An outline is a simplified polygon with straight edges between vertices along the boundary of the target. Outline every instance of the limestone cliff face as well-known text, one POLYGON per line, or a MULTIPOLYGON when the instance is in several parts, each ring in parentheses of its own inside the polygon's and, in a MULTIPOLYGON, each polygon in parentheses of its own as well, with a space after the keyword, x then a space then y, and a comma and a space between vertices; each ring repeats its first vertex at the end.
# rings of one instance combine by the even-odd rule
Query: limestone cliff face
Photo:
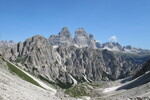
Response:
POLYGON ((69 30, 65 27, 58 33, 60 34, 56 35, 51 35, 49 39, 49 43, 52 45, 56 45, 57 46, 61 45, 65 46, 69 46, 74 44, 74 42, 71 35, 69 30))
POLYGON ((88 45, 89 40, 87 39, 89 38, 88 35, 83 28, 80 28, 76 30, 75 35, 75 36, 74 40, 77 45, 83 47, 87 47, 88 45))
POLYGON ((44 78, 52 82, 62 81, 60 82, 65 83, 69 82, 71 85, 72 81, 71 78, 70 78, 66 72, 65 73, 64 67, 61 63, 61 59, 57 53, 58 52, 55 52, 52 46, 48 43, 47 39, 44 38, 40 36, 35 36, 25 41, 24 44, 23 53, 21 54, 25 55, 25 62, 23 63, 26 67, 26 70, 28 70, 32 73, 34 73, 34 74, 44 78))
POLYGON ((75 33, 75 37, 74 38, 75 44, 79 46, 80 47, 87 47, 96 48, 96 43, 94 39, 94 37, 91 33, 89 36, 83 28, 80 28, 76 30, 75 33))
POLYGON ((5 53, 9 55, 9 58, 7 55, 3 54, 3 55, 6 59, 6 57, 12 61, 18 63, 19 66, 23 69, 41 78, 50 81, 48 82, 57 83, 61 82, 65 84, 66 83, 74 84, 73 83, 73 82, 69 76, 66 72, 63 65, 61 63, 61 59, 59 55, 58 54, 48 42, 46 38, 45 38, 41 36, 37 35, 33 37, 28 39, 24 42, 20 42, 17 44, 12 48, 8 51, 5 53))
MULTIPOLYGON (((88 48, 77 48, 73 46, 66 48, 62 46, 58 48, 57 51, 61 57, 62 58, 62 62, 66 67, 67 72, 76 78, 77 80, 82 81, 95 81, 108 80, 121 78, 129 76, 131 73, 133 71, 139 68, 142 64, 142 62, 138 62, 138 59, 128 56, 118 55, 112 52, 107 50, 95 49, 87 47, 88 48)), ((143 59, 142 57, 141 59, 143 59)))
POLYGON ((15 44, 13 40, 12 42, 12 40, 8 42, 9 41, 3 41, 5 40, 1 41, 0 42, 0 54, 5 55, 5 56, 8 60, 12 55, 11 52, 11 48, 13 48, 15 44))
POLYGON ((75 31, 75 35, 74 39, 73 39, 69 30, 65 27, 59 32, 59 34, 57 35, 51 35, 49 39, 48 40, 51 45, 56 46, 68 46, 66 47, 70 46, 75 45, 79 47, 87 47, 96 48, 96 43, 94 39, 94 36, 91 34, 88 35, 84 29, 82 28, 80 28, 75 31))

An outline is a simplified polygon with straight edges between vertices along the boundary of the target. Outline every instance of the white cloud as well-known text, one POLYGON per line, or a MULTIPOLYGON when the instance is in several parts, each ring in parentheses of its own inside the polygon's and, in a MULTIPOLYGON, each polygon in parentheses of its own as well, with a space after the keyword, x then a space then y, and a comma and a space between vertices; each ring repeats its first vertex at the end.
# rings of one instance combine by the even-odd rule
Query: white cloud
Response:
POLYGON ((108 41, 113 42, 118 42, 118 38, 114 35, 112 36, 108 39, 108 41))
POLYGON ((97 40, 95 41, 100 43, 101 41, 100 39, 99 41, 97 40))

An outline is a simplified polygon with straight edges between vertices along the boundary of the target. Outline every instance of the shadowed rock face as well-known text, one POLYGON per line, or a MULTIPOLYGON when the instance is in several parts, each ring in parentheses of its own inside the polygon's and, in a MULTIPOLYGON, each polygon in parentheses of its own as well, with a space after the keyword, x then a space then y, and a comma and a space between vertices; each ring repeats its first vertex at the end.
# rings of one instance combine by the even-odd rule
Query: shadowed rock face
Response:
POLYGON ((150 71, 150 58, 143 66, 140 70, 139 68, 139 72, 138 70, 137 73, 133 76, 136 78, 144 74, 149 71, 150 71))

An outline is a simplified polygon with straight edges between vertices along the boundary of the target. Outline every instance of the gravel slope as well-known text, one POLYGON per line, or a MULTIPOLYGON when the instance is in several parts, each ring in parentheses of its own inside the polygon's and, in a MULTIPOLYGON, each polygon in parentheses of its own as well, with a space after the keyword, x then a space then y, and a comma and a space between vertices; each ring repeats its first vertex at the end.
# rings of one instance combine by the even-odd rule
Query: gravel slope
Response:
MULTIPOLYGON (((38 83, 41 84, 39 85, 46 89, 51 91, 55 94, 57 91, 57 90, 47 85, 43 82, 34 77, 30 74, 20 68, 14 64, 7 60, 7 62, 11 63, 11 64, 19 69, 23 72, 34 80, 38 83)), ((6 59, 5 58, 5 60, 6 60, 6 59)))
MULTIPOLYGON (((0 100, 90 100, 85 97, 85 99, 75 98, 70 97, 64 94, 61 90, 57 90, 50 87, 43 82, 37 79, 31 75, 26 72, 22 70, 25 73, 40 84, 43 88, 39 87, 28 82, 22 79, 15 74, 10 72, 8 69, 6 62, 3 60, 1 56, 0 57, 0 100)), ((13 65, 17 67, 18 68, 17 66, 13 64, 13 65)), ((9 62, 10 63, 12 64, 13 63, 9 62)), ((19 69, 21 70, 20 67, 19 69)))
MULTIPOLYGON (((112 82, 109 82, 110 85, 106 87, 102 87, 98 89, 97 88, 97 92, 99 92, 99 94, 98 94, 96 98, 96 96, 91 99, 94 100, 131 100, 128 98, 145 97, 149 97, 150 99, 150 72, 149 72, 133 80, 126 79, 124 80, 120 80, 112 82), (127 81, 123 83, 123 81, 125 81, 126 80, 130 80, 128 81, 127 81)), ((139 99, 142 100, 150 100, 148 99, 139 99)), ((133 100, 135 99, 130 99, 133 100)))
POLYGON ((54 93, 55 92, 44 90, 44 89, 29 83, 30 82, 27 82, 23 80, 17 76, 16 76, 12 74, 7 70, 1 67, 0 68, 0 100, 61 100, 55 96, 54 93))

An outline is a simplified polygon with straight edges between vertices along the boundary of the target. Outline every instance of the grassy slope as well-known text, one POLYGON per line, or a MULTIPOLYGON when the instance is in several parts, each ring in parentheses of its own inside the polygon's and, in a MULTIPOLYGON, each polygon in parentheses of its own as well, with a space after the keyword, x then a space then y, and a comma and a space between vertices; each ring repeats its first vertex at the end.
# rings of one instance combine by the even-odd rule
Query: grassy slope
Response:
POLYGON ((30 77, 23 72, 19 69, 12 65, 11 63, 7 62, 8 67, 10 71, 16 74, 23 79, 37 86, 40 86, 41 87, 39 84, 30 77))
POLYGON ((94 88, 101 87, 103 83, 81 83, 79 84, 78 84, 68 89, 66 89, 65 93, 73 97, 77 97, 88 96, 92 95, 92 92, 94 88))

